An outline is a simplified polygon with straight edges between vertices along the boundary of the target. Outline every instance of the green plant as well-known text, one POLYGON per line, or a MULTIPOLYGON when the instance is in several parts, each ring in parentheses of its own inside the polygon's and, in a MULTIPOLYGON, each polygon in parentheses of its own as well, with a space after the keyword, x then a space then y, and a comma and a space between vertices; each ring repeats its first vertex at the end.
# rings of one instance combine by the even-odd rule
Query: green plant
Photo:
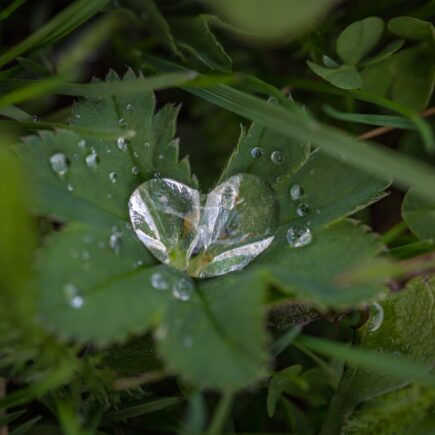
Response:
POLYGON ((28 21, 37 30, 0 54, 0 129, 0 411, 0 431, 13 434, 270 433, 313 434, 432 433, 435 381, 431 368, 435 353, 434 280, 433 276, 434 174, 433 98, 435 37, 431 20, 435 13, 435 2, 408 4, 400 0, 383 0, 361 8, 320 1, 225 2, 186 0, 139 1, 77 0, 58 10, 47 1, 38 6, 19 0, 0 11, 6 42, 20 11, 39 12, 28 21))

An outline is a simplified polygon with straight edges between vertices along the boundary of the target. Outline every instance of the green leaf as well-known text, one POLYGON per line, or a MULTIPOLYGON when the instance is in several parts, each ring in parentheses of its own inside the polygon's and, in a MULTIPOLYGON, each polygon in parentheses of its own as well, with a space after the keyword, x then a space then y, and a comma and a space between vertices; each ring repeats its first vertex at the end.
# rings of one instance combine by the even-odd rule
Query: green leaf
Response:
POLYGON ((268 281, 278 287, 281 291, 298 299, 311 301, 317 306, 323 307, 328 306, 340 308, 347 306, 353 306, 376 297, 385 291, 382 283, 349 287, 344 286, 337 282, 337 277, 346 271, 379 254, 382 247, 373 234, 368 234, 367 229, 352 222, 345 220, 329 226, 312 230, 312 242, 306 246, 299 248, 292 248, 287 241, 287 231, 289 227, 299 227, 293 223, 280 228, 275 237, 274 244, 246 269, 247 273, 252 270, 262 271, 268 281))
POLYGON ((391 19, 388 23, 388 30, 392 33, 402 38, 412 40, 423 41, 427 41, 431 42, 435 44, 435 30, 432 23, 418 19, 413 17, 408 17, 404 16, 402 17, 398 17, 391 19))
MULTIPOLYGON (((249 173, 262 178, 275 188, 283 183, 283 179, 286 179, 299 170, 309 157, 310 147, 308 143, 302 144, 297 141, 284 136, 257 122, 251 124, 248 130, 242 129, 238 144, 220 178, 222 181, 236 174, 245 173, 249 173), (279 162, 271 157, 274 156, 280 155, 279 162)), ((284 195, 278 195, 278 200, 281 206, 288 203, 289 194, 285 191, 284 195)), ((268 104, 278 104, 274 99, 268 104)))
POLYGON ((10 431, 10 435, 23 435, 29 432, 42 418, 42 416, 37 416, 24 423, 10 431))
POLYGON ((433 91, 434 81, 435 58, 433 49, 429 46, 422 44, 415 47, 405 49, 376 64, 369 66, 362 71, 363 86, 362 89, 380 96, 390 97, 395 101, 402 105, 417 111, 423 110, 428 103, 433 91))
POLYGON ((373 65, 381 61, 386 59, 398 51, 403 46, 405 41, 400 39, 401 40, 396 40, 392 41, 388 44, 378 53, 368 59, 363 63, 365 67, 366 66, 373 65))
POLYGON ((195 57, 212 70, 227 72, 231 70, 232 60, 226 53, 223 47, 219 42, 211 30, 206 18, 202 16, 195 17, 179 17, 170 19, 169 24, 177 45, 180 49, 190 55, 195 57))
POLYGON ((118 227, 115 231, 73 226, 53 236, 45 248, 40 251, 37 259, 38 285, 40 297, 40 313, 43 324, 63 338, 75 338, 83 342, 92 341, 105 344, 111 341, 124 339, 129 333, 145 331, 162 317, 169 296, 153 288, 150 281, 152 273, 166 267, 162 266, 153 267, 155 261, 148 252, 139 242, 128 227, 118 227))
POLYGON ((208 3, 214 7, 228 22, 247 34, 246 36, 261 38, 281 38, 290 34, 294 35, 303 31, 330 8, 336 2, 333 0, 307 0, 303 2, 295 0, 270 0, 266 3, 261 0, 208 0, 208 3))
POLYGON ((369 17, 359 21, 355 22, 348 26, 340 35, 337 41, 337 53, 344 62, 351 65, 356 65, 377 45, 382 35, 384 28, 384 23, 382 19, 377 17, 369 17))
POLYGON ((147 401, 143 403, 132 406, 125 407, 114 411, 109 412, 104 415, 102 419, 102 424, 108 424, 120 421, 124 421, 128 419, 155 412, 171 407, 178 404, 182 402, 182 399, 175 397, 167 397, 163 398, 147 401))
POLYGON ((181 373, 185 379, 202 387, 212 387, 234 391, 265 376, 267 360, 265 332, 263 328, 263 310, 262 306, 264 282, 257 274, 245 274, 236 272, 217 279, 201 281, 199 285, 199 293, 201 297, 184 304, 175 300, 170 303, 165 319, 157 333, 161 353, 167 364, 168 368, 181 373))
MULTIPOLYGON (((41 131, 39 136, 27 137, 25 143, 18 148, 34 179, 39 194, 36 199, 37 210, 42 213, 52 215, 69 220, 77 220, 88 223, 109 226, 118 225, 128 221, 127 202, 132 192, 139 184, 157 174, 175 179, 194 186, 197 182, 191 178, 188 160, 178 161, 178 141, 174 138, 178 109, 169 105, 164 107, 154 115, 155 103, 154 95, 149 91, 132 95, 85 99, 74 107, 72 124, 75 128, 102 129, 124 128, 125 134, 116 140, 103 140, 91 137, 83 137, 72 131, 62 130, 55 133, 41 131), (66 170, 64 174, 54 171, 51 162, 52 157, 65 159, 66 170)), ((124 78, 124 82, 137 79, 130 71, 124 78)), ((107 80, 118 83, 118 78, 114 73, 110 73, 107 80)))
MULTIPOLYGON (((433 313, 433 302, 435 294, 435 279, 417 278, 411 281, 403 291, 393 295, 381 302, 373 313, 373 316, 359 332, 358 340, 362 348, 378 352, 385 352, 398 355, 428 366, 432 363, 435 355, 435 343, 433 339, 435 332, 435 321, 433 313)), ((388 373, 388 369, 384 374, 373 372, 360 368, 348 368, 340 382, 337 393, 331 404, 329 413, 322 433, 330 435, 338 433, 344 421, 347 417, 358 404, 384 393, 400 387, 412 380, 412 373, 408 379, 398 378, 388 373)))
POLYGON ((435 403, 435 388, 418 385, 412 385, 412 386, 380 396, 364 404, 358 411, 354 412, 343 428, 342 435, 350 435, 356 433, 360 435, 369 435, 374 433, 384 435, 405 435, 413 433, 420 434, 419 427, 426 417, 432 414, 431 411, 435 403))
POLYGON ((10 62, 20 55, 35 49, 40 48, 49 43, 52 43, 62 38, 90 19, 100 11, 105 6, 109 3, 109 0, 76 0, 63 10, 57 15, 21 42, 17 44, 10 49, 4 52, 0 57, 0 67, 10 62))
POLYGON ((430 239, 435 239, 435 204, 422 199, 411 189, 405 196, 402 206, 402 217, 413 233, 423 240, 430 239))
POLYGON ((355 67, 351 65, 343 65, 337 68, 327 68, 307 60, 308 65, 313 72, 327 81, 333 85, 341 89, 359 89, 362 85, 361 76, 355 67))
POLYGON ((336 119, 350 122, 380 126, 385 127, 391 127, 401 129, 407 129, 414 130, 416 125, 406 118, 395 116, 371 114, 357 113, 352 113, 342 112, 337 110, 329 105, 324 105, 323 109, 328 115, 336 119))

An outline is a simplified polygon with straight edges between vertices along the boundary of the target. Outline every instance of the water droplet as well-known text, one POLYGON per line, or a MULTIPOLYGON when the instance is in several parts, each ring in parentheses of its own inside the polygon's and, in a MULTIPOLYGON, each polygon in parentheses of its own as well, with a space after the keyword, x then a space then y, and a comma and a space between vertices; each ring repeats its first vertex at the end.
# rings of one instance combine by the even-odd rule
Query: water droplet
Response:
POLYGON ((283 154, 279 151, 274 151, 273 153, 272 151, 271 158, 272 162, 276 164, 280 164, 283 162, 284 158, 283 154))
POLYGON ((86 146, 86 141, 84 139, 80 139, 82 140, 79 140, 77 144, 79 148, 83 150, 86 146))
POLYGON ((69 165, 67 157, 62 153, 55 153, 57 154, 53 154, 50 158, 50 163, 52 170, 60 176, 64 176, 67 173, 69 165))
POLYGON ((291 199, 295 201, 296 200, 300 199, 304 194, 304 190, 303 189, 300 185, 296 184, 291 186, 289 191, 291 199))
POLYGON ((165 290, 169 289, 169 283, 165 276, 162 273, 158 272, 154 272, 151 276, 151 283, 152 287, 158 290, 165 290))
POLYGON ((134 263, 134 267, 136 268, 140 268, 139 267, 143 266, 144 262, 142 260, 138 260, 134 263))
POLYGON ((140 171, 139 167, 135 166, 133 167, 132 167, 131 171, 133 175, 139 175, 140 171))
POLYGON ((251 156, 256 159, 261 157, 263 155, 263 151, 262 148, 258 147, 254 147, 251 151, 251 156))
POLYGON ((140 157, 139 156, 139 153, 136 151, 133 152, 133 157, 136 158, 140 157))
POLYGON ((164 159, 164 155, 163 154, 159 154, 158 157, 161 161, 162 160, 164 159))
POLYGON ((120 248, 122 240, 122 233, 118 232, 119 231, 115 228, 111 231, 113 231, 109 238, 109 244, 110 248, 116 252, 118 252, 120 248))
POLYGON ((311 169, 309 172, 309 173, 311 176, 315 175, 315 169, 311 169))
POLYGON ((75 113, 75 118, 78 119, 82 118, 81 117, 81 115, 77 113, 76 115, 75 113))
POLYGON ((118 177, 117 173, 115 172, 110 172, 109 174, 109 178, 112 183, 115 183, 117 181, 118 177))
POLYGON ((84 299, 80 292, 79 288, 74 284, 72 283, 68 283, 64 285, 63 290, 64 293, 68 303, 72 308, 76 309, 80 309, 84 304, 84 299))
POLYGON ((306 204, 300 204, 296 209, 296 211, 297 215, 301 217, 306 216, 309 212, 309 206, 306 204))
POLYGON ((172 289, 172 293, 175 298, 181 301, 189 301, 193 294, 194 290, 194 286, 192 280, 187 277, 182 277, 174 283, 172 289))
POLYGON ((133 105, 129 103, 129 104, 126 105, 126 110, 128 111, 132 111, 134 110, 134 106, 133 105))
POLYGON ((316 214, 319 215, 321 214, 321 210, 318 208, 316 208, 315 211, 316 214))
POLYGON ((70 192, 74 191, 74 187, 70 184, 67 185, 67 190, 70 192))
POLYGON ((122 151, 127 151, 128 147, 127 141, 126 141, 124 137, 119 137, 117 140, 117 147, 122 151))
POLYGON ((136 235, 155 257, 163 263, 185 272, 191 276, 204 278, 221 275, 243 268, 258 255, 270 246, 274 238, 271 233, 278 223, 279 208, 273 191, 267 182, 253 175, 245 174, 234 176, 217 186, 206 195, 202 195, 196 190, 176 181, 165 178, 154 178, 144 183, 135 190, 129 201, 129 210, 131 222, 136 235))
POLYGON ((125 128, 127 127, 127 123, 125 119, 124 118, 120 118, 118 122, 118 123, 121 128, 125 128))
POLYGON ((381 305, 377 302, 373 302, 370 306, 369 310, 370 312, 370 317, 367 324, 367 329, 369 332, 373 332, 379 329, 383 321, 384 317, 384 311, 382 305, 381 305))
POLYGON ((152 145, 148 142, 145 142, 144 144, 145 148, 148 148, 152 145))
POLYGON ((168 329, 166 325, 161 325, 155 330, 154 335, 154 336, 157 341, 161 341, 165 339, 166 338, 168 333, 168 329))
POLYGON ((97 167, 98 163, 98 156, 94 149, 92 152, 85 157, 85 161, 87 166, 93 169, 94 169, 97 167))
POLYGON ((287 232, 287 240, 289 244, 292 248, 298 248, 303 247, 309 245, 312 241, 312 234, 310 229, 306 227, 290 227, 287 232))
POLYGON ((32 121, 35 123, 40 122, 40 118, 36 115, 33 115, 32 117, 32 121))

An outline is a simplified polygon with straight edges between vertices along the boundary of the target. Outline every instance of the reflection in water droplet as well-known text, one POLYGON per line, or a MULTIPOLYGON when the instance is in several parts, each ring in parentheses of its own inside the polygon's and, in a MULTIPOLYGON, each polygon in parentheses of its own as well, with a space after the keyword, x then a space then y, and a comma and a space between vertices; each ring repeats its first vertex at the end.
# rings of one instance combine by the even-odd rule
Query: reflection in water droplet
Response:
POLYGON ((117 181, 118 177, 117 173, 115 172, 110 172, 109 174, 109 178, 112 183, 115 183, 117 181))
POLYGON ((303 188, 300 185, 296 184, 292 186, 291 186, 289 191, 291 199, 295 201, 296 200, 300 199, 303 196, 304 192, 303 188))
POLYGON ((254 147, 251 151, 251 156, 256 159, 261 157, 263 155, 263 151, 262 148, 258 147, 254 147))
POLYGON ((373 302, 370 306, 370 317, 367 325, 367 329, 369 332, 373 332, 379 329, 383 321, 384 317, 384 311, 382 305, 381 305, 377 302, 373 302))
POLYGON ((300 248, 309 245, 312 241, 312 234, 310 229, 306 227, 290 227, 287 232, 287 240, 289 244, 292 248, 300 248))
POLYGON ((158 290, 165 290, 169 289, 169 283, 165 276, 162 273, 158 272, 154 272, 151 276, 151 283, 152 287, 158 290))
POLYGON ((94 169, 97 167, 98 163, 98 156, 94 149, 92 152, 85 157, 85 161, 87 166, 93 169, 94 169))
POLYGON ((86 146, 86 141, 84 139, 80 139, 82 140, 79 140, 77 144, 80 149, 84 149, 86 146))
POLYGON ((126 120, 124 118, 120 118, 118 122, 119 126, 122 128, 126 128, 127 124, 126 120))
POLYGON ((182 277, 175 282, 172 288, 172 293, 175 298, 181 301, 185 302, 190 300, 193 294, 194 290, 194 285, 191 279, 187 277, 182 277))
POLYGON ((271 158, 272 162, 276 164, 279 164, 283 162, 284 158, 283 154, 279 151, 274 151, 273 153, 272 151, 271 158))
POLYGON ((75 284, 71 283, 64 284, 63 291, 66 298, 67 302, 71 308, 78 309, 80 309, 84 304, 84 299, 79 289, 75 284))
POLYGON ((131 171, 133 175, 139 175, 140 171, 139 167, 135 166, 133 167, 132 167, 131 171))
POLYGON ((60 176, 64 176, 67 173, 69 165, 67 157, 62 153, 54 153, 50 158, 50 164, 53 171, 60 176))
POLYGON ((296 210, 297 215, 301 217, 306 216, 309 212, 309 206, 306 204, 299 204, 296 210))
POLYGON ((119 137, 117 140, 117 147, 122 151, 127 151, 128 147, 127 141, 126 141, 124 137, 119 137))

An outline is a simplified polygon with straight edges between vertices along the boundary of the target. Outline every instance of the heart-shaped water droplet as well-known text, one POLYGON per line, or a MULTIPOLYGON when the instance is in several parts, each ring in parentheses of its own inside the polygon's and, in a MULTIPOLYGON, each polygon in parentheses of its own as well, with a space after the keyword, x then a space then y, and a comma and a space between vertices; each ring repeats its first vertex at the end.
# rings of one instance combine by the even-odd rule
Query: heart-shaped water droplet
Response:
POLYGON ((272 231, 276 225, 279 212, 278 205, 272 188, 262 179, 250 174, 240 174, 230 178, 216 187, 207 195, 202 195, 196 190, 176 181, 165 178, 155 178, 140 185, 133 193, 129 201, 129 212, 134 231, 143 244, 162 262, 178 269, 185 271, 191 276, 205 278, 224 274, 241 269, 267 248, 273 241, 272 231))

